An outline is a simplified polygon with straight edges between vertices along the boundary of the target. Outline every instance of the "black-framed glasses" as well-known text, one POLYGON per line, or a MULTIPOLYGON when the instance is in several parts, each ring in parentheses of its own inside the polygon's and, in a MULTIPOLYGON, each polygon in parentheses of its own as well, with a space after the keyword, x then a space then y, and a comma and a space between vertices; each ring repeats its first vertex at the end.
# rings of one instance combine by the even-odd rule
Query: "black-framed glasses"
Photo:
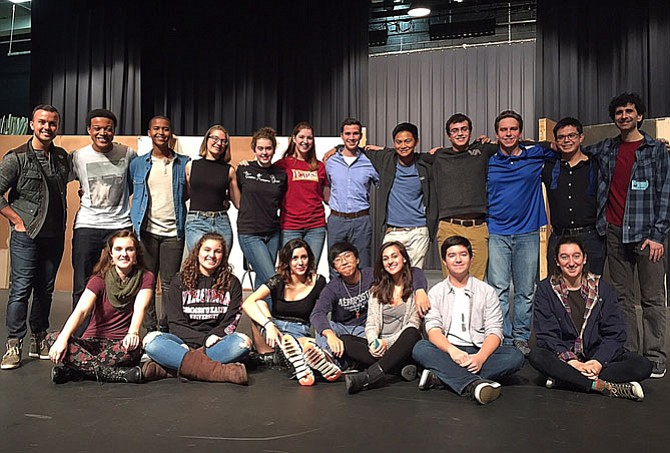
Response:
POLYGON ((555 139, 559 142, 563 142, 567 139, 570 141, 574 141, 581 135, 578 133, 574 132, 566 135, 557 135, 555 139))
POLYGON ((229 141, 225 138, 221 138, 216 136, 211 135, 207 138, 216 144, 217 143, 221 143, 222 145, 226 145, 228 142, 229 141))

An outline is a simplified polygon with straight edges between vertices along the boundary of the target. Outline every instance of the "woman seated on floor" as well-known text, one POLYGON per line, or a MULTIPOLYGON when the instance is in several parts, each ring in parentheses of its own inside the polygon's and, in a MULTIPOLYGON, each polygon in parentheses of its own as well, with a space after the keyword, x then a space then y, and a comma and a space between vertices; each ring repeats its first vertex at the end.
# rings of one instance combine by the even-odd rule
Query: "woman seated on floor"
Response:
POLYGON ((538 346, 532 350, 529 356, 530 364, 547 377, 546 387, 564 386, 587 392, 597 392, 612 397, 625 398, 640 401, 645 397, 639 381, 649 378, 652 370, 651 362, 636 353, 624 351, 626 336, 623 318, 617 305, 617 300, 613 287, 597 275, 586 272, 587 256, 581 243, 577 238, 562 237, 557 243, 555 256, 558 267, 555 274, 539 283, 534 300, 534 328, 538 346))
MULTIPOLYGON (((374 270, 375 281, 371 289, 365 331, 367 339, 348 335, 342 336, 347 356, 367 368, 365 371, 345 375, 347 392, 351 394, 383 385, 387 374, 400 371, 404 366, 411 363, 411 355, 414 345, 422 338, 419 331, 421 320, 416 307, 411 262, 404 245, 395 240, 382 245, 374 270)), ((416 378, 416 367, 411 365, 412 373, 402 372, 403 378, 410 380, 416 378)))
POLYGON ((241 315, 242 290, 240 282, 233 274, 227 259, 226 240, 219 233, 207 233, 202 236, 189 253, 182 266, 181 271, 172 279, 165 307, 170 333, 151 332, 144 339, 144 347, 147 354, 152 360, 144 364, 142 369, 145 380, 149 381, 177 375, 190 379, 213 382, 229 382, 246 385, 248 381, 245 365, 237 362, 247 356, 251 348, 251 340, 245 334, 235 332, 241 315))
POLYGON ((293 239, 286 243, 279 252, 279 262, 276 274, 263 284, 244 301, 243 308, 245 313, 264 330, 265 343, 254 346, 261 351, 278 346, 293 368, 300 384, 305 386, 314 385, 314 375, 311 369, 318 370, 328 381, 335 381, 341 376, 341 370, 323 350, 317 346, 314 338, 310 338, 310 326, 309 317, 326 282, 323 276, 316 274, 316 265, 312 251, 304 239, 293 239), (270 296, 272 304, 270 309, 264 299, 270 296))
POLYGON ((153 294, 154 276, 145 267, 139 242, 135 233, 128 230, 120 230, 109 238, 84 292, 62 330, 48 335, 49 357, 54 364, 64 364, 52 368, 52 381, 58 384, 73 380, 88 379, 110 382, 141 382, 142 378, 139 365, 141 354, 139 331, 145 312, 153 294), (81 338, 71 336, 79 326, 90 314, 90 323, 81 338))

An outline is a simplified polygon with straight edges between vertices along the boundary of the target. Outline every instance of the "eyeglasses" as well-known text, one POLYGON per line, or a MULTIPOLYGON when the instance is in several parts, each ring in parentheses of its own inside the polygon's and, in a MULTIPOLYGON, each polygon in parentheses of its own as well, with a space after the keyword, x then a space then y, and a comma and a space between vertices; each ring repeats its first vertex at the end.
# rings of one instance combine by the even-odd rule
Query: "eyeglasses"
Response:
POLYGON ((221 143, 222 145, 226 145, 228 142, 229 141, 225 138, 220 138, 216 136, 211 135, 207 138, 216 144, 217 143, 221 143))
POLYGON ((557 135, 556 138, 557 142, 562 142, 566 140, 567 139, 570 141, 575 141, 580 135, 581 134, 577 133, 574 132, 566 135, 557 135))
POLYGON ((333 261, 334 265, 338 265, 342 264, 346 261, 351 261, 354 257, 354 256, 353 252, 344 252, 336 257, 333 261))
POLYGON ((469 131, 471 129, 467 126, 463 126, 465 127, 457 128, 452 128, 448 130, 449 135, 455 135, 461 132, 465 133, 469 131))

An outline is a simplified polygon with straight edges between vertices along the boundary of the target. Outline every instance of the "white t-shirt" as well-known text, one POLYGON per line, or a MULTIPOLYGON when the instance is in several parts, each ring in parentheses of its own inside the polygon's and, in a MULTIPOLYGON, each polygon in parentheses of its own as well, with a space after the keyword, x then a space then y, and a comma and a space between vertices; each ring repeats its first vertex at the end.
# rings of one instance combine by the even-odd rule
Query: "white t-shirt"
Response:
POLYGON ((80 199, 80 208, 76 216, 74 228, 117 229, 132 227, 130 218, 129 166, 131 160, 137 156, 134 150, 122 144, 114 143, 111 151, 104 153, 95 151, 91 145, 78 149, 72 153, 74 176, 80 183, 83 194, 80 199))
POLYGON ((172 181, 173 179, 173 165, 174 159, 167 159, 155 158, 151 156, 152 166, 146 182, 148 187, 149 196, 148 215, 145 216, 144 223, 141 227, 144 230, 155 235, 167 237, 177 237, 177 230, 172 181))
POLYGON ((450 343, 456 346, 474 346, 470 332, 470 316, 471 304, 470 297, 465 294, 464 288, 457 288, 453 288, 455 295, 452 310, 452 319, 447 338, 450 343))

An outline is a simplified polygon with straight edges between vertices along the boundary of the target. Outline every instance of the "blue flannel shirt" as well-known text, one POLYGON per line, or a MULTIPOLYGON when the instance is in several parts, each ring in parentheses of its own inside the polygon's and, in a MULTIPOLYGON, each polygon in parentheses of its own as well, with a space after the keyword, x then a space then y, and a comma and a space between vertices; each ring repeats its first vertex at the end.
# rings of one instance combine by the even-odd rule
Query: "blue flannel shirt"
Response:
MULTIPOLYGON (((644 137, 642 143, 636 152, 626 199, 623 221, 622 243, 636 243, 648 239, 662 244, 670 228, 670 156, 664 144, 654 139, 645 132, 640 131, 644 137)), ((599 177, 597 195, 597 230, 600 235, 605 235, 607 226, 605 209, 610 189, 610 184, 621 142, 621 137, 617 136, 586 147, 585 152, 593 157, 599 164, 599 177)))

